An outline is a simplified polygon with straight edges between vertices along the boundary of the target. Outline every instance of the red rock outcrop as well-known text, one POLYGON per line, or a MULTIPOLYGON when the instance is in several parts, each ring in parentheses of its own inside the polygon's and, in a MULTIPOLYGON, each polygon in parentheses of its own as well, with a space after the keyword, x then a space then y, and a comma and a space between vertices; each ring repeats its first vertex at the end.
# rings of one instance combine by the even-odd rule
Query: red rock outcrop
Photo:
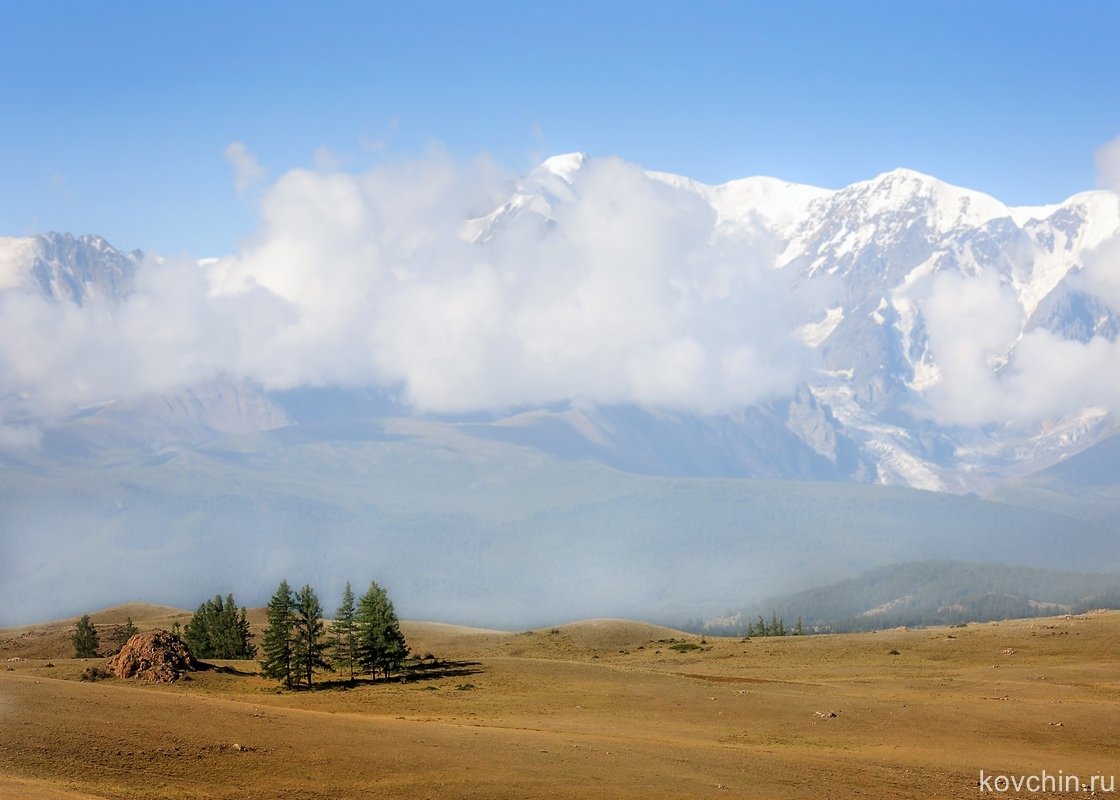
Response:
POLYGON ((118 654, 109 660, 109 669, 119 678, 135 678, 142 681, 157 683, 170 683, 176 681, 182 673, 197 670, 198 664, 183 641, 177 636, 161 629, 137 634, 131 637, 118 654))

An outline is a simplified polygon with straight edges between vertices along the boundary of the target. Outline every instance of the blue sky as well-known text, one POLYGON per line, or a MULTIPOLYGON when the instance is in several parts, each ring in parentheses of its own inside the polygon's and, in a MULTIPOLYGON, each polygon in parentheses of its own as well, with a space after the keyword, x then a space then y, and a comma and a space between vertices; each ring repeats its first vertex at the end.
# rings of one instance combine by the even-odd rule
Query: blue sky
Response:
POLYGON ((224 149, 241 140, 273 176, 312 162, 317 148, 328 147, 348 171, 420 155, 437 143, 457 159, 487 153, 515 173, 547 155, 575 150, 614 156, 714 183, 758 173, 835 188, 904 165, 1018 204, 1049 203, 1094 186, 1093 150, 1119 134, 1120 3, 942 2, 699 3, 261 3, 0 3, 0 235, 25 235, 49 229, 101 233, 119 246, 201 256, 224 253, 255 228, 254 211, 236 192, 224 149))

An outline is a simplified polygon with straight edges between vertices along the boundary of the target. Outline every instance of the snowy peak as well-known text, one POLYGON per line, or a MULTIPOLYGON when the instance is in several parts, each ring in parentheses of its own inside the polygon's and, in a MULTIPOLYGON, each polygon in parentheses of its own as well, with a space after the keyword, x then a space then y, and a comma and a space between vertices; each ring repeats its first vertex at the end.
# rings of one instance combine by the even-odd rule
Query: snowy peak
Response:
POLYGON ((58 302, 68 302, 81 306, 89 302, 114 304, 128 295, 142 253, 122 254, 100 236, 92 235, 75 236, 53 232, 33 237, 13 238, 0 238, 0 291, 13 290, 36 292, 46 299, 58 302))
POLYGON ((529 215, 544 225, 552 221, 554 209, 558 204, 574 202, 579 198, 574 187, 577 174, 585 167, 590 157, 581 151, 549 157, 516 183, 510 199, 486 216, 466 221, 460 231, 460 237, 467 242, 484 243, 492 240, 504 225, 529 215))
POLYGON ((756 176, 709 187, 708 196, 722 221, 737 222, 750 218, 761 220, 783 237, 788 237, 808 213, 812 204, 833 196, 833 191, 809 185, 797 184, 763 176, 756 176))
POLYGON ((1010 217, 1011 213, 1008 207, 990 195, 954 186, 927 175, 908 169, 898 168, 869 180, 853 184, 837 193, 837 201, 866 220, 885 214, 905 214, 925 221, 931 230, 945 232, 963 227, 978 227, 994 219, 1010 217))
POLYGON ((574 152, 550 157, 540 164, 533 172, 534 176, 552 175, 560 178, 570 185, 574 179, 574 175, 587 164, 589 157, 586 153, 574 152))

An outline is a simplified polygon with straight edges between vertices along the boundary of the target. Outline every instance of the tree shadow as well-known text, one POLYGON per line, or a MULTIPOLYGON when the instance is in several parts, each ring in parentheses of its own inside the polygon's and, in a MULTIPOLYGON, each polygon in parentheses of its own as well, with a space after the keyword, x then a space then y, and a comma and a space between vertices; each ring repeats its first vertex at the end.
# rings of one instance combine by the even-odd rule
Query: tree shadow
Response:
POLYGON ((420 682, 436 680, 453 677, 463 677, 482 673, 481 662, 471 661, 456 661, 435 659, 429 662, 422 661, 408 666, 405 676, 409 682, 420 682))
MULTIPOLYGON (((481 662, 468 661, 435 660, 408 664, 400 671, 388 677, 382 676, 372 677, 367 674, 355 676, 353 680, 347 677, 317 678, 310 691, 344 691, 365 686, 429 682, 446 678, 463 677, 483 673, 481 662)), ((307 686, 292 686, 293 691, 307 691, 307 686)))
POLYGON ((220 665, 199 661, 197 664, 197 670, 213 672, 220 674, 224 674, 240 676, 244 677, 249 676, 259 675, 259 672, 253 672, 242 670, 226 665, 220 665))

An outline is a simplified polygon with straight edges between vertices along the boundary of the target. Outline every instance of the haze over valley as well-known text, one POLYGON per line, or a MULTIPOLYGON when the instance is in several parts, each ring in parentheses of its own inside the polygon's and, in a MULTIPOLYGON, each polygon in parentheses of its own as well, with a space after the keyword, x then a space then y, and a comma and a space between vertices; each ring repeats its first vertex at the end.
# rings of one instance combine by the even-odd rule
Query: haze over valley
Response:
MULTIPOLYGON (((834 191, 757 177, 711 186, 611 158, 572 154, 549 158, 523 176, 509 177, 485 159, 461 164, 441 156, 365 172, 297 169, 260 188, 260 227, 230 255, 188 260, 124 251, 95 235, 48 234, 0 240, 0 442, 3 623, 12 624, 138 597, 191 607, 202 583, 243 587, 255 602, 297 567, 322 586, 338 588, 355 561, 384 576, 407 614, 455 622, 515 627, 604 614, 680 623, 899 562, 948 559, 1064 570, 1117 571, 1117 504, 1115 452, 1120 204, 1113 189, 1093 190, 1044 207, 1010 207, 989 196, 901 168, 834 191)), ((258 181, 251 152, 229 151, 239 180, 258 181)), ((1107 172, 1114 142, 1099 157, 1107 172)))

